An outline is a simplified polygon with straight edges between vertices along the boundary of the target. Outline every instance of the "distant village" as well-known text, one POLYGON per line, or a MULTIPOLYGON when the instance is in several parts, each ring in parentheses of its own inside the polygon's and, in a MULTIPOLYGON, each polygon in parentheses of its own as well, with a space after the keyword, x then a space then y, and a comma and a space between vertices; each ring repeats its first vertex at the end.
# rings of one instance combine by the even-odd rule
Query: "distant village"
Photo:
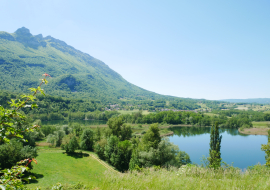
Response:
MULTIPOLYGON (((122 107, 118 104, 112 104, 108 105, 106 108, 105 106, 105 111, 110 111, 125 110, 129 110, 127 109, 122 107)), ((176 109, 160 108, 161 109, 157 108, 155 110, 151 110, 152 112, 159 111, 171 111, 176 112, 181 111, 185 112, 192 111, 196 113, 199 111, 195 110, 180 110, 176 109)), ((141 107, 141 105, 135 105, 129 104, 131 105, 126 105, 131 108, 131 111, 134 107, 139 108, 141 107)))

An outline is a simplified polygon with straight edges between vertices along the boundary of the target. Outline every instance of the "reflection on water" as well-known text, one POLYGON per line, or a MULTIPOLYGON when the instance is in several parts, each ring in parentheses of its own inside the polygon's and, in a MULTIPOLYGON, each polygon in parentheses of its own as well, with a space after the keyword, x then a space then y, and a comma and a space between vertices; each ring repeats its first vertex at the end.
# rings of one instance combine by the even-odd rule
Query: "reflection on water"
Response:
POLYGON ((103 125, 107 123, 106 121, 100 120, 54 120, 50 121, 42 121, 42 125, 67 125, 72 123, 76 124, 74 123, 86 126, 91 125, 103 125))
MULTIPOLYGON (((221 147, 221 154, 222 160, 229 164, 233 163, 234 166, 241 168, 246 168, 249 166, 254 165, 258 163, 265 164, 265 153, 261 149, 261 144, 267 144, 267 136, 259 135, 246 135, 239 133, 237 129, 227 129, 223 128, 219 130, 222 136, 221 147)), ((209 153, 210 133, 210 127, 177 127, 175 128, 170 128, 174 133, 174 135, 169 137, 170 141, 179 146, 180 150, 187 152, 190 156, 192 163, 202 164, 200 160, 204 154, 207 158, 209 153)))

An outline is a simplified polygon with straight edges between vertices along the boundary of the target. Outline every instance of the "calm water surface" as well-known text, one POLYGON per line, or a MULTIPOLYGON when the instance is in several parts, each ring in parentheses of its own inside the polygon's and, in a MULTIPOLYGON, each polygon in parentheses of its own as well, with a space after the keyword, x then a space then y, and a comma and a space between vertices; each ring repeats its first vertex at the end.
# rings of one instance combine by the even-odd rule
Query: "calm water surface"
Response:
MULTIPOLYGON (((220 129, 220 134, 222 135, 221 148, 221 155, 222 161, 224 161, 228 164, 233 164, 233 166, 238 167, 243 169, 258 163, 265 164, 265 153, 261 149, 261 144, 267 144, 267 136, 259 135, 244 135, 239 133, 237 129, 220 129)), ((169 137, 170 141, 179 146, 180 150, 184 151, 188 153, 193 163, 201 164, 201 159, 204 154, 207 158, 209 154, 210 132, 210 127, 178 127, 176 128, 171 128, 172 131, 174 131, 174 135, 169 137)))
POLYGON ((42 124, 45 125, 67 125, 71 123, 78 123, 78 124, 86 126, 91 125, 103 125, 107 123, 107 121, 99 120, 54 120, 50 121, 42 121, 42 124))

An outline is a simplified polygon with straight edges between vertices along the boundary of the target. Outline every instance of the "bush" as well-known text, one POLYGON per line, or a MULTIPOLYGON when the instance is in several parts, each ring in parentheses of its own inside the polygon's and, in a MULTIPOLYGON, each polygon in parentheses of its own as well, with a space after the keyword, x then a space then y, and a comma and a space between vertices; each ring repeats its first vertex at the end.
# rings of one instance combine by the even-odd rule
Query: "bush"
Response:
POLYGON ((82 134, 80 140, 81 141, 80 144, 81 149, 86 150, 91 150, 89 151, 93 150, 94 138, 94 134, 92 130, 90 129, 85 129, 82 134))
POLYGON ((4 144, 0 146, 0 169, 9 168, 16 164, 21 158, 21 152, 20 152, 23 147, 21 142, 17 142, 16 139, 12 139, 9 144, 4 144))

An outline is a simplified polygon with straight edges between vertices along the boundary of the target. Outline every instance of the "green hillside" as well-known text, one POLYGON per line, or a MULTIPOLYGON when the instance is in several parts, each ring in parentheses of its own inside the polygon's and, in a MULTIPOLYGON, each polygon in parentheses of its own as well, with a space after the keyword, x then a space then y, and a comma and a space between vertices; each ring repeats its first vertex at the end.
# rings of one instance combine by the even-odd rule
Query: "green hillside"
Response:
POLYGON ((25 92, 30 87, 36 86, 38 84, 37 79, 45 72, 51 74, 50 85, 46 88, 47 93, 53 95, 58 95, 63 97, 90 98, 88 97, 100 99, 104 98, 108 99, 131 98, 141 97, 146 98, 153 98, 160 97, 160 95, 144 90, 126 81, 117 73, 111 69, 103 62, 66 44, 65 42, 58 40, 50 36, 44 38, 41 34, 33 36, 27 28, 22 27, 14 33, 0 32, 0 82, 0 89, 11 91, 21 91, 21 89, 25 92))

